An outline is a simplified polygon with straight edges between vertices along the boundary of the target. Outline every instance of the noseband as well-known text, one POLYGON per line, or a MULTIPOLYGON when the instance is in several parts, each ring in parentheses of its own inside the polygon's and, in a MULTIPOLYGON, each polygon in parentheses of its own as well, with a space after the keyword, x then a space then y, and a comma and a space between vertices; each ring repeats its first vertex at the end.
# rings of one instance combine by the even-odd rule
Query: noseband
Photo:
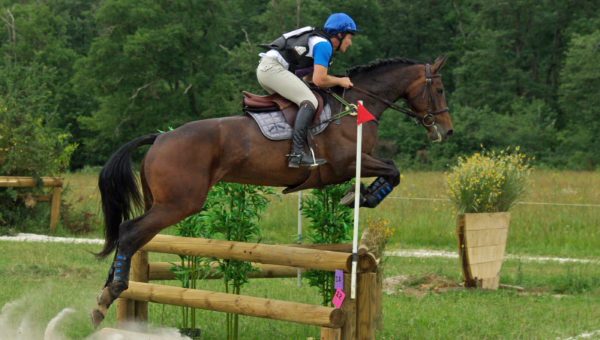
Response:
POLYGON ((388 100, 370 92, 353 86, 353 89, 378 100, 384 103, 394 110, 407 114, 409 116, 414 118, 417 125, 421 125, 428 127, 435 125, 435 116, 445 112, 449 111, 448 106, 435 111, 431 111, 432 103, 435 103, 435 99, 433 95, 432 84, 432 78, 441 78, 441 74, 431 74, 431 64, 425 64, 425 72, 426 84, 423 90, 423 99, 429 91, 429 96, 427 104, 427 110, 425 115, 421 117, 415 112, 404 108, 388 100))

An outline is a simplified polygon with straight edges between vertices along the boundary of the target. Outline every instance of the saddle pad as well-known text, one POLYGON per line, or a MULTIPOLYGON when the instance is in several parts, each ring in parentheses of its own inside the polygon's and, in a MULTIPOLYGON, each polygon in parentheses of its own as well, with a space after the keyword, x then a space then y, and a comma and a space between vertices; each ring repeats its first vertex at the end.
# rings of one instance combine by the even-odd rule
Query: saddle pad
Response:
MULTIPOLYGON (((291 139, 293 130, 291 126, 286 121, 281 111, 263 112, 250 112, 246 112, 255 120, 264 136, 269 139, 275 141, 291 139)), ((310 131, 311 135, 316 135, 325 130, 325 129, 330 123, 325 121, 331 118, 331 110, 329 104, 327 104, 322 111, 317 122, 311 126, 310 131)))

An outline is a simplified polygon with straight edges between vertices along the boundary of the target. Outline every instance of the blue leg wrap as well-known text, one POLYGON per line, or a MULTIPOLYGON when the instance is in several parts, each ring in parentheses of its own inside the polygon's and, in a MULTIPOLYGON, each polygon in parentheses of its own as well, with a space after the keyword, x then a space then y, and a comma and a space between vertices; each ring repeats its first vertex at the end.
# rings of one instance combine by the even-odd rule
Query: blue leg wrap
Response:
POLYGON ((379 204, 392 190, 392 184, 388 183, 386 179, 382 177, 379 177, 368 187, 364 196, 365 200, 361 206, 366 207, 373 208, 379 204))
POLYGON ((113 264, 114 270, 114 279, 119 281, 121 280, 128 281, 129 272, 130 266, 130 258, 129 260, 126 256, 118 255, 118 253, 113 264))

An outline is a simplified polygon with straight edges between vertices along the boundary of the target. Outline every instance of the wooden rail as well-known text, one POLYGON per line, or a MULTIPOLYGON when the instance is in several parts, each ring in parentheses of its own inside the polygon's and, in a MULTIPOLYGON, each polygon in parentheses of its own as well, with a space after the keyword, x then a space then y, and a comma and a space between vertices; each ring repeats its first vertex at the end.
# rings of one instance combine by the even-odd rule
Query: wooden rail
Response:
POLYGON ((278 300, 200 290, 130 281, 128 290, 121 293, 121 297, 139 301, 145 301, 217 311, 279 320, 331 328, 340 328, 343 323, 343 313, 340 309, 278 300))
MULTIPOLYGON (((329 271, 342 270, 346 272, 351 272, 351 254, 346 253, 306 248, 227 241, 211 239, 191 238, 163 235, 158 235, 141 249, 145 251, 203 257, 210 257, 288 266, 329 271)), ((377 265, 376 260, 370 253, 359 255, 359 270, 366 272, 374 272, 377 265)))
MULTIPOLYGON (((248 278, 276 278, 297 277, 297 268, 288 266, 274 265, 256 263, 252 263, 252 266, 259 269, 259 271, 253 271, 248 273, 248 278)), ((172 263, 164 262, 153 262, 149 264, 149 280, 172 280, 176 278, 174 272, 168 268, 174 267, 172 263)), ((222 274, 217 269, 218 264, 215 262, 211 263, 211 267, 216 267, 210 271, 210 273, 202 279, 218 279, 222 278, 222 274)))
POLYGON ((382 291, 377 288, 375 279, 378 262, 366 247, 359 248, 359 261, 357 283, 357 296, 355 300, 350 299, 350 276, 351 254, 347 252, 331 251, 323 249, 333 249, 348 250, 348 245, 323 245, 315 247, 292 245, 267 245, 217 240, 158 235, 132 257, 129 288, 123 292, 117 301, 117 326, 131 320, 144 321, 148 320, 148 302, 152 302, 246 315, 320 326, 322 340, 370 340, 375 338, 375 323, 378 313, 377 295, 382 291), (148 280, 168 280, 174 278, 174 274, 168 269, 172 264, 162 262, 150 263, 148 251, 193 256, 251 261, 263 271, 251 275, 262 278, 273 277, 293 277, 297 275, 297 269, 344 270, 344 291, 346 298, 340 309, 305 304, 301 303, 237 295, 152 284, 148 280))
MULTIPOLYGON (((41 179, 43 186, 52 188, 52 195, 34 195, 39 202, 50 202, 51 206, 50 225, 50 231, 54 231, 56 228, 60 214, 60 197, 63 185, 63 179, 56 177, 41 177, 41 179)), ((36 187, 38 184, 33 177, 17 176, 0 176, 0 187, 36 187)))

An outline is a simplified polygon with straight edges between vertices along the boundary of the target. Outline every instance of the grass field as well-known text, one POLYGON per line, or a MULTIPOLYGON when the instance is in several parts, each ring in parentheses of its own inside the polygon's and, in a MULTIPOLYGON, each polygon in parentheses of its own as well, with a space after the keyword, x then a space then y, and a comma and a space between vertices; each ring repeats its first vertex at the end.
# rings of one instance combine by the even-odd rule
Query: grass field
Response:
MULTIPOLYGON (((383 299, 383 329, 376 334, 378 339, 562 339, 600 330, 600 266, 599 262, 585 263, 530 262, 523 259, 505 260, 501 274, 501 283, 525 287, 523 292, 510 290, 482 291, 455 288, 462 279, 458 259, 388 257, 385 261, 385 276, 391 282, 397 279, 383 299), (441 286, 453 288, 441 291, 434 289, 441 286)), ((6 319, 14 319, 15 330, 23 319, 29 318, 32 329, 43 333, 43 326, 64 307, 71 307, 77 311, 61 322, 61 332, 67 339, 82 339, 93 332, 87 313, 92 306, 105 277, 109 261, 95 261, 88 251, 98 251, 101 246, 0 242, 0 306, 6 307, 10 301, 20 301, 14 312, 0 314, 0 328, 6 319)), ((520 201, 550 203, 558 205, 518 204, 512 210, 507 249, 508 254, 571 257, 600 261, 600 173, 537 171, 533 174, 531 192, 520 201), (584 206, 560 204, 589 204, 584 206)), ((376 215, 387 219, 396 231, 390 248, 403 249, 427 248, 456 251, 455 217, 445 197, 443 173, 406 173, 400 186, 375 210, 361 210, 361 219, 376 215), (414 198, 431 198, 439 200, 418 200, 414 198)), ((291 243, 296 232, 297 195, 274 197, 261 223, 264 243, 291 243)), ((313 327, 241 316, 240 334, 242 339, 304 339, 309 336, 318 337, 319 329, 313 327)), ((296 279, 263 279, 253 281, 242 289, 242 294, 311 303, 319 303, 318 293, 304 282, 302 287, 296 287, 296 279)), ((69 175, 65 198, 80 210, 98 212, 94 171, 69 175)), ((199 315, 204 339, 224 339, 225 335, 223 326, 225 314, 203 311, 199 315)), ((150 318, 153 325, 178 326, 179 308, 151 304, 150 318)), ((220 281, 201 282, 201 289, 222 290, 220 281)), ((103 326, 114 326, 115 312, 112 307, 103 326)), ((164 255, 152 255, 151 260, 177 260, 164 255)), ((82 237, 102 237, 98 229, 82 237)), ((62 226, 57 235, 70 235, 62 226)))

